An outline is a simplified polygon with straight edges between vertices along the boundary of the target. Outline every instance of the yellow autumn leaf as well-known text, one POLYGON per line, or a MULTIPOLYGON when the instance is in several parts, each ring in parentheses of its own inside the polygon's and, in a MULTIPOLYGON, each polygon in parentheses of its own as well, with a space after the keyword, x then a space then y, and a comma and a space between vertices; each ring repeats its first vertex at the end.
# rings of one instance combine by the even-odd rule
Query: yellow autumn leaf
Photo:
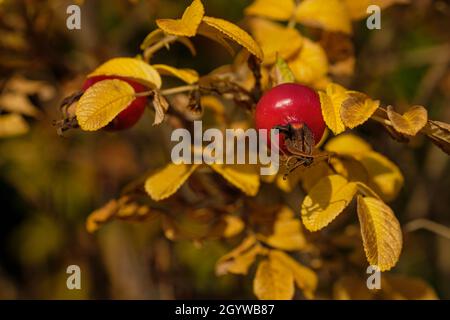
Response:
POLYGON ((223 231, 223 237, 229 238, 234 236, 242 232, 245 227, 245 223, 243 222, 241 218, 234 216, 230 215, 226 215, 223 219, 226 225, 226 226, 223 231))
POLYGON ((236 25, 228 21, 222 19, 204 16, 202 22, 213 28, 219 32, 225 35, 232 40, 242 46, 255 56, 261 61, 263 60, 263 53, 260 47, 250 35, 236 25))
POLYGON ((29 127, 27 123, 22 116, 18 114, 12 113, 13 114, 0 115, 0 138, 14 136, 24 134, 29 131, 29 127))
POLYGON ((145 183, 145 190, 150 196, 153 200, 158 201, 165 199, 169 197, 177 191, 186 181, 199 165, 175 164, 169 164, 161 170, 154 174, 148 177, 145 183))
POLYGON ((353 158, 349 157, 340 158, 336 157, 332 157, 330 160, 330 164, 333 168, 335 172, 343 176, 349 181, 368 182, 369 178, 369 174, 365 167, 360 162, 353 158))
POLYGON ((273 233, 269 236, 261 236, 261 240, 271 246, 278 249, 290 251, 291 250, 299 250, 305 247, 306 241, 302 231, 300 220, 296 218, 294 213, 288 206, 284 206, 277 215, 277 218, 273 226, 273 233))
POLYGON ((344 155, 348 155, 363 154, 372 150, 371 146, 366 142, 362 139, 355 135, 351 134, 343 134, 329 140, 325 146, 325 150, 331 152, 344 155))
POLYGON ((111 76, 113 75, 132 79, 145 85, 151 88, 161 88, 161 79, 157 71, 153 67, 141 60, 134 58, 124 57, 119 58, 114 58, 104 63, 88 75, 88 77, 100 76, 103 75, 111 76))
POLYGON ((347 91, 348 96, 342 103, 340 111, 341 118, 344 125, 350 128, 354 128, 362 124, 368 120, 380 105, 380 101, 370 99, 368 96, 362 93, 354 91, 347 91))
POLYGON ((345 126, 341 119, 340 110, 342 103, 347 97, 345 88, 337 84, 331 83, 326 88, 326 92, 319 92, 322 114, 327 125, 327 127, 331 129, 335 135, 345 131, 345 126))
POLYGON ((398 167, 391 161, 384 156, 374 151, 368 152, 355 157, 359 161, 360 161, 369 174, 370 180, 369 185, 386 201, 390 201, 395 198, 402 187, 404 182, 404 179, 398 167))
POLYGON ((180 36, 186 36, 190 37, 195 36, 198 27, 204 15, 204 8, 202 2, 199 0, 194 0, 191 5, 186 8, 181 18, 182 19, 157 19, 156 23, 160 29, 169 34, 180 36))
POLYGON ((315 272, 309 268, 302 265, 285 253, 281 251, 277 250, 272 250, 269 252, 269 256, 271 259, 275 259, 279 261, 283 264, 289 269, 290 269, 293 275, 295 283, 303 292, 306 298, 310 299, 314 298, 314 293, 317 287, 318 278, 315 272))
POLYGON ((328 62, 326 54, 323 49, 320 45, 306 38, 303 38, 303 44, 301 49, 299 53, 288 61, 288 64, 292 71, 297 81, 301 83, 308 84, 312 83, 324 77, 328 70, 328 62))
POLYGON ((224 275, 228 273, 237 274, 247 274, 250 267, 255 260, 258 254, 265 254, 266 249, 265 249, 258 244, 253 236, 249 236, 243 240, 241 244, 228 253, 221 257, 218 261, 216 265, 216 275, 224 275))
POLYGON ((427 124, 428 118, 427 111, 424 107, 420 106, 413 106, 402 115, 395 112, 392 106, 387 106, 387 115, 393 126, 395 130, 399 132, 410 136, 414 136, 427 124))
POLYGON ((230 55, 233 56, 235 55, 235 51, 232 46, 228 43, 227 38, 225 34, 210 26, 205 23, 201 23, 197 31, 197 34, 205 37, 216 42, 225 48, 230 55))
POLYGON ((295 288, 294 287, 294 277, 292 271, 284 264, 280 260, 273 256, 269 256, 269 259, 264 260, 259 263, 253 283, 253 290, 258 299, 265 300, 289 300, 293 297, 295 288))
POLYGON ((230 183, 242 191, 249 196, 255 196, 259 189, 260 181, 258 172, 256 166, 252 165, 238 165, 216 164, 212 164, 211 168, 218 173, 230 183))
POLYGON ((382 298, 390 300, 437 300, 438 297, 434 289, 424 281, 422 279, 398 274, 387 274, 383 275, 381 285, 383 289, 382 292, 382 298))
POLYGON ((308 26, 322 28, 328 31, 342 32, 349 34, 352 32, 351 21, 347 8, 344 3, 339 0, 303 0, 296 9, 295 16, 298 22, 308 26))
POLYGON ((369 15, 367 12, 367 8, 371 5, 376 5, 380 7, 380 9, 384 9, 394 4, 402 4, 409 3, 409 0, 343 0, 346 5, 351 18, 354 20, 358 20, 363 18, 369 15))
POLYGON ((289 20, 294 12, 295 6, 294 0, 255 0, 251 5, 247 7, 244 11, 246 15, 251 15, 260 16, 275 20, 289 20))
POLYGON ((118 114, 129 106, 135 98, 135 92, 132 86, 126 82, 118 79, 111 80, 104 80, 96 83, 87 89, 77 103, 76 112, 76 117, 79 125, 82 130, 91 131, 97 130, 105 126, 115 118, 118 114))
POLYGON ((199 77, 197 71, 196 71, 192 69, 178 69, 168 65, 160 64, 156 64, 152 66, 161 74, 159 75, 167 75, 176 77, 180 79, 189 84, 192 84, 198 81, 199 77))
POLYGON ((144 50, 149 47, 161 40, 165 37, 165 34, 163 30, 161 29, 155 29, 146 36, 142 42, 140 46, 141 50, 144 50))
POLYGON ((333 289, 333 299, 338 300, 370 300, 374 298, 374 293, 372 290, 368 289, 366 284, 365 279, 360 278, 353 275, 344 275, 339 278, 334 284, 333 289))
POLYGON ((272 68, 270 72, 270 76, 272 81, 273 86, 276 86, 285 83, 291 83, 295 82, 295 77, 284 59, 278 57, 276 60, 275 64, 272 68))
POLYGON ((356 184, 352 182, 349 183, 345 178, 339 175, 331 175, 323 178, 311 189, 306 197, 305 197, 301 206, 301 215, 303 223, 309 231, 316 231, 321 229, 328 225, 332 221, 350 204, 357 189, 356 184))
POLYGON ((360 223, 362 237, 365 251, 368 262, 372 265, 378 266, 381 271, 385 271, 391 269, 398 262, 402 247, 402 234, 400 225, 391 208, 377 198, 357 196, 357 210, 360 223))
POLYGON ((275 63, 278 56, 286 60, 290 58, 300 50, 303 42, 303 38, 300 34, 299 31, 293 28, 288 28, 280 24, 261 18, 255 18, 250 21, 250 28, 257 43, 261 46, 264 56, 263 65, 270 65, 275 63))

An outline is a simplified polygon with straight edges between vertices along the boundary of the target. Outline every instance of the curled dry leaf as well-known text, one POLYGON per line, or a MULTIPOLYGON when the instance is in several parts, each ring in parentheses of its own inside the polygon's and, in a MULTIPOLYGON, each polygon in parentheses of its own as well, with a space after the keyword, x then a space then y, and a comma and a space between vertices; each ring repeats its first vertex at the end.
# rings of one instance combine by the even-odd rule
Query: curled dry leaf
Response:
POLYGON ((191 5, 186 8, 181 18, 182 19, 157 19, 156 23, 160 29, 169 34, 180 36, 186 36, 191 37, 196 35, 197 29, 204 15, 204 8, 202 2, 199 0, 194 0, 191 5))
POLYGON ((155 110, 155 116, 154 120, 153 125, 157 125, 161 123, 164 119, 166 113, 169 107, 169 103, 165 97, 161 95, 159 91, 154 91, 152 100, 153 106, 155 110))
POLYGON ((295 7, 294 0, 256 0, 249 6, 245 10, 245 15, 252 15, 259 16, 275 20, 280 20, 285 21, 290 19, 294 11, 295 7))
POLYGON ((127 82, 116 79, 111 80, 104 80, 96 83, 87 89, 78 102, 76 109, 76 115, 79 126, 82 130, 91 131, 97 130, 105 126, 115 118, 119 113, 127 108, 131 104, 135 97, 135 91, 127 82))
POLYGON ((159 201, 167 198, 174 194, 186 181, 189 177, 195 170, 199 165, 173 164, 169 164, 161 170, 152 175, 148 177, 145 183, 145 189, 152 199, 156 201, 159 201))
POLYGON ((213 28, 218 32, 222 33, 235 42, 242 46, 255 56, 261 61, 263 60, 263 53, 260 47, 250 35, 239 27, 232 23, 222 19, 205 16, 204 15, 202 23, 203 23, 213 28))
POLYGON ((303 43, 303 38, 297 29, 285 27, 283 25, 260 18, 255 18, 250 21, 250 28, 255 39, 261 47, 264 54, 263 65, 270 65, 276 63, 277 56, 287 60, 299 51, 303 43))
POLYGON ((156 64, 152 66, 161 74, 159 75, 167 75, 176 77, 185 82, 189 84, 192 84, 198 81, 199 77, 197 71, 196 71, 192 69, 178 69, 168 65, 160 64, 156 64))
POLYGON ((426 135, 431 139, 431 141, 445 152, 450 155, 450 124, 438 121, 429 120, 427 124, 423 130, 426 135))
POLYGON ((366 95, 362 93, 354 91, 347 92, 348 96, 342 103, 340 110, 341 119, 345 126, 353 129, 367 121, 377 109, 381 103, 377 100, 372 100, 366 95))
POLYGON ((356 184, 352 182, 348 182, 345 178, 339 175, 331 175, 323 178, 311 189, 306 197, 305 197, 301 206, 301 215, 303 223, 309 231, 317 231, 325 227, 337 217, 351 202, 356 192, 357 188, 356 184))
POLYGON ((362 237, 367 259, 370 264, 377 266, 382 272, 390 269, 398 262, 402 247, 402 234, 400 225, 391 208, 380 200, 372 197, 366 197, 358 196, 357 201, 357 210, 360 223, 362 237))
POLYGON ((265 300, 288 300, 292 299, 295 290, 294 285, 294 275, 290 268, 285 265, 282 261, 280 261, 276 255, 269 255, 269 259, 266 259, 260 262, 257 269, 253 284, 253 290, 258 299, 265 300))
POLYGON ((108 61, 101 65, 91 73, 87 77, 91 77, 103 75, 112 76, 118 76, 128 78, 136 81, 151 88, 161 88, 161 78, 158 72, 151 66, 140 59, 124 57, 114 58, 108 61))
POLYGON ((295 12, 295 17, 298 22, 308 26, 322 28, 326 30, 343 32, 349 34, 352 32, 351 21, 346 5, 340 0, 327 0, 325 4, 323 0, 305 0, 300 3, 295 12))
POLYGON ((402 115, 395 112, 392 106, 387 106, 387 115, 393 126, 395 130, 399 132, 410 136, 414 136, 426 125, 428 120, 427 111, 424 107, 420 106, 413 106, 402 115))
POLYGON ((241 244, 228 253, 221 257, 218 261, 216 265, 216 275, 224 275, 229 273, 238 274, 247 274, 250 267, 255 260, 258 254, 265 255, 267 250, 257 243, 256 239, 252 236, 248 236, 243 240, 241 244))
POLYGON ((0 115, 0 138, 21 135, 27 133, 29 130, 29 126, 22 116, 18 114, 7 114, 5 115, 0 115))
POLYGON ((151 213, 155 214, 157 212, 152 212, 148 206, 142 205, 132 201, 128 196, 123 196, 117 200, 113 199, 100 208, 92 212, 88 217, 86 221, 86 228, 88 232, 92 233, 98 230, 101 226, 115 218, 123 220, 134 220, 139 221, 149 217, 151 213))

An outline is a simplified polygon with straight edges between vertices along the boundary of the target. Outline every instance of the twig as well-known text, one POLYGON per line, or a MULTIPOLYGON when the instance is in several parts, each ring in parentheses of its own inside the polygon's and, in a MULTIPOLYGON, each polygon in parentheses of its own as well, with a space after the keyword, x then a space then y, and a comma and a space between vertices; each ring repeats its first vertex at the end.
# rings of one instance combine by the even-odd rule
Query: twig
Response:
POLYGON ((445 238, 450 239, 450 228, 441 224, 435 222, 427 219, 417 219, 407 223, 403 228, 404 232, 411 232, 415 231, 419 229, 424 229, 436 234, 445 238))
POLYGON ((145 61, 149 61, 150 57, 157 51, 168 45, 173 42, 177 40, 178 37, 173 35, 168 35, 152 46, 144 50, 143 56, 145 61))
POLYGON ((163 90, 161 90, 161 94, 164 95, 169 95, 187 91, 191 91, 197 89, 198 89, 198 85, 184 85, 186 86, 181 86, 167 89, 163 90))

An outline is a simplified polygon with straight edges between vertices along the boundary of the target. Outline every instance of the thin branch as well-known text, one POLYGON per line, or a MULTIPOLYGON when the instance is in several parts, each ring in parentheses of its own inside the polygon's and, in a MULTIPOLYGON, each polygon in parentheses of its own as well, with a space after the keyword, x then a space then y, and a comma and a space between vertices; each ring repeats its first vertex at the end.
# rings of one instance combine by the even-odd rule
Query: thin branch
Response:
POLYGON ((145 61, 149 61, 149 60, 153 54, 164 47, 167 47, 170 43, 174 42, 179 38, 176 36, 172 35, 168 35, 152 46, 144 50, 143 56, 145 61))
POLYGON ((450 239, 450 228, 441 224, 435 222, 427 219, 417 219, 407 223, 403 228, 404 232, 412 232, 420 229, 424 229, 443 237, 447 239, 450 239))
POLYGON ((181 86, 167 89, 163 90, 161 90, 161 94, 164 95, 169 95, 187 91, 190 91, 198 89, 198 85, 184 85, 186 86, 181 86))

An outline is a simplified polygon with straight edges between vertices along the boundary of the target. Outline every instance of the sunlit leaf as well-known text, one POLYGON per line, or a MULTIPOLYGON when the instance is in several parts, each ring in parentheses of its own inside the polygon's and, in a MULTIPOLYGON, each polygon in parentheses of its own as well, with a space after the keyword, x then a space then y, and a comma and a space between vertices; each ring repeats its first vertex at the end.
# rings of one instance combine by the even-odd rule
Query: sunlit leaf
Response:
POLYGON ((345 131, 345 126, 341 119, 340 111, 341 107, 343 101, 347 98, 346 89, 336 84, 331 84, 326 87, 326 92, 319 92, 322 114, 327 125, 327 127, 331 129, 335 135, 345 131))
POLYGON ((223 33, 205 23, 201 23, 197 31, 198 34, 216 42, 225 48, 230 55, 233 56, 235 55, 235 51, 231 45, 227 42, 228 37, 223 33))
POLYGON ((141 83, 151 88, 157 88, 161 87, 161 79, 157 71, 153 67, 141 60, 134 58, 122 57, 120 58, 114 58, 110 60, 101 65, 91 73, 87 76, 90 77, 105 75, 109 76, 113 75, 118 76, 129 78, 141 83))
POLYGON ((96 83, 87 89, 77 103, 76 116, 81 129, 88 131, 95 131, 105 126, 115 118, 118 114, 129 106, 135 98, 135 92, 132 86, 126 82, 118 79, 111 80, 104 80, 96 83))
POLYGON ((182 16, 181 19, 157 19, 156 23, 160 29, 164 30, 166 33, 175 35, 180 36, 186 36, 190 37, 195 35, 198 27, 204 15, 204 8, 202 2, 199 0, 194 0, 191 5, 187 7, 182 16))
POLYGON ((297 8, 295 16, 297 21, 308 26, 322 28, 329 31, 343 32, 348 34, 352 31, 350 18, 344 3, 338 0, 303 0, 297 8))
POLYGON ((258 172, 256 166, 250 165, 236 165, 216 164, 212 164, 211 168, 222 176, 230 183, 242 191, 246 194, 250 196, 255 196, 259 189, 260 181, 258 172))
POLYGON ((275 256, 270 255, 269 258, 260 262, 257 269, 253 284, 253 290, 258 299, 265 300, 287 300, 292 299, 294 292, 294 277, 292 271, 275 256))
POLYGON ((300 50, 303 42, 303 38, 297 30, 293 28, 289 28, 277 23, 267 20, 259 18, 255 18, 250 21, 250 28, 255 39, 261 47, 264 54, 263 64, 268 65, 275 63, 278 56, 285 60, 291 57, 300 50))
POLYGON ((234 24, 228 21, 222 19, 204 16, 202 22, 212 27, 218 31, 218 32, 222 33, 235 42, 242 46, 255 56, 261 61, 263 60, 263 53, 260 47, 250 35, 246 32, 234 24))
POLYGON ((346 127, 353 128, 362 124, 368 120, 380 105, 380 101, 371 99, 366 95, 359 92, 349 91, 351 92, 347 92, 348 96, 342 103, 340 111, 341 118, 346 127))
POLYGON ((244 11, 246 15, 253 15, 260 16, 275 20, 289 20, 292 15, 294 11, 295 5, 294 0, 255 0, 251 5, 247 7, 244 11))
POLYGON ((384 156, 376 152, 372 151, 355 157, 362 163, 362 164, 369 174, 371 185, 375 190, 384 200, 389 201, 393 200, 397 195, 404 183, 404 179, 398 167, 391 161, 384 156))
POLYGON ((198 81, 199 77, 197 71, 196 71, 192 69, 178 69, 174 67, 168 65, 160 64, 156 64, 152 66, 162 75, 168 75, 176 77, 180 79, 189 84, 192 84, 198 81))
POLYGON ((357 196, 357 207, 364 247, 368 262, 372 265, 378 266, 381 271, 385 271, 391 269, 398 262, 402 247, 402 234, 400 225, 391 208, 377 198, 357 196))
POLYGON ((309 268, 302 265, 285 253, 281 251, 277 250, 272 250, 269 252, 269 256, 272 259, 278 260, 290 269, 294 277, 295 284, 302 290, 306 298, 311 299, 314 297, 314 293, 317 287, 318 278, 315 272, 309 268))
POLYGON ((351 182, 350 183, 343 177, 339 175, 331 175, 323 178, 311 189, 306 197, 305 197, 301 206, 301 214, 303 223, 308 230, 315 231, 322 229, 337 217, 351 202, 356 192, 356 184, 351 182))
POLYGON ((413 106, 402 115, 395 112, 392 106, 387 106, 387 115, 393 126, 395 130, 401 133, 411 136, 415 136, 427 123, 428 118, 427 111, 424 107, 420 106, 413 106))
POLYGON ((351 134, 343 134, 329 140, 325 146, 325 150, 339 154, 348 155, 363 154, 372 150, 371 146, 366 142, 362 139, 355 135, 351 134))
POLYGON ((154 174, 148 177, 145 183, 145 190, 150 196, 153 200, 158 201, 165 199, 169 197, 177 191, 186 181, 189 177, 195 170, 199 165, 173 164, 169 164, 161 170, 154 174))
POLYGON ((288 64, 294 74, 297 81, 301 83, 310 84, 325 76, 327 72, 328 68, 328 62, 327 57, 322 47, 318 44, 304 37, 303 41, 303 45, 299 53, 288 61, 288 64))

